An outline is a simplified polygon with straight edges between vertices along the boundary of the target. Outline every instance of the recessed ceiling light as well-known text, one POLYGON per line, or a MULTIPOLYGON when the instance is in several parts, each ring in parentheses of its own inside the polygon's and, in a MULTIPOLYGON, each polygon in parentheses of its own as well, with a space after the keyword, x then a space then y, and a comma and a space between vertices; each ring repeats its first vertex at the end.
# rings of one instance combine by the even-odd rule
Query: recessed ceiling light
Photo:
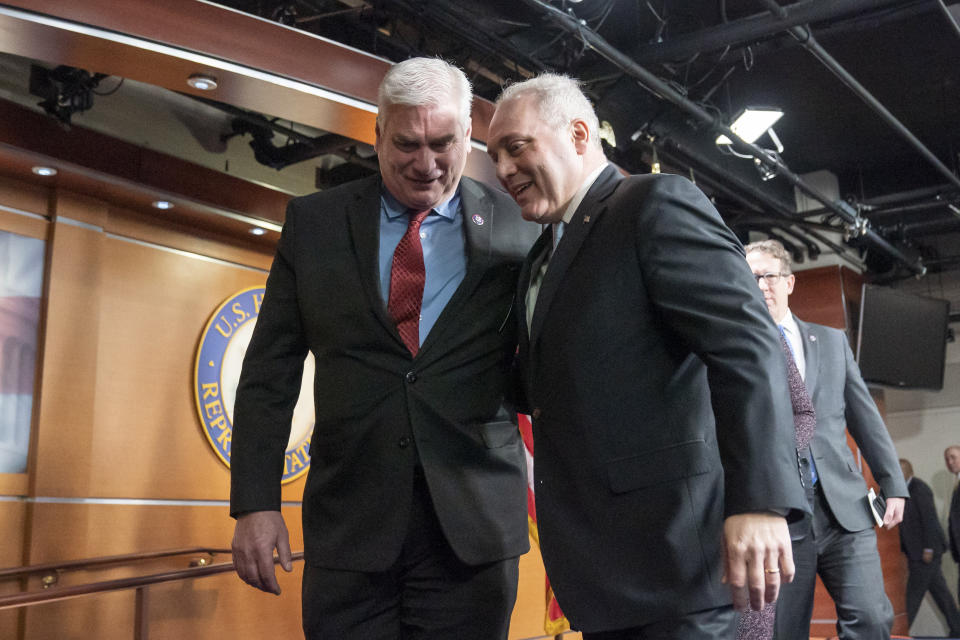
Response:
POLYGON ((172 202, 165 200, 159 200, 152 202, 152 207, 162 210, 167 210, 171 209, 175 206, 172 202))
POLYGON ((32 166, 32 172, 37 175, 42 176, 55 176, 58 172, 56 168, 45 166, 32 166))
POLYGON ((212 76, 203 74, 192 74, 187 80, 187 84, 195 89, 203 91, 211 91, 217 89, 218 85, 217 79, 212 76))
POLYGON ((265 234, 267 230, 261 227, 253 227, 248 231, 252 234, 257 236, 261 236, 265 234))

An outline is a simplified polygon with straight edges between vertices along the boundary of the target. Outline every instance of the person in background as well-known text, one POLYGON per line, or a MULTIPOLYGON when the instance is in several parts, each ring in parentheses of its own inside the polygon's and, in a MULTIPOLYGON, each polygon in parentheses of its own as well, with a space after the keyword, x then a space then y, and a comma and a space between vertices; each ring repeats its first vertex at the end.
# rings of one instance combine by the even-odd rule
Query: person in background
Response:
POLYGON ((571 623, 588 640, 731 638, 737 626, 734 606, 759 608, 776 598, 781 582, 791 580, 793 568, 786 516, 799 515, 806 504, 797 472, 786 368, 777 333, 743 259, 742 247, 703 193, 682 176, 659 175, 623 177, 606 159, 600 144, 597 117, 574 79, 547 73, 503 90, 489 127, 488 150, 501 183, 520 205, 522 217, 546 226, 521 272, 517 301, 520 330, 519 364, 534 431, 536 505, 542 555, 557 599, 571 623))
POLYGON ((303 498, 303 625, 307 639, 359 640, 413 638, 420 640, 505 640, 517 589, 519 556, 528 550, 524 451, 513 408, 503 403, 517 341, 512 309, 519 267, 538 230, 522 221, 507 195, 462 176, 471 144, 471 88, 463 72, 439 59, 411 58, 390 68, 379 87, 376 135, 380 174, 291 201, 257 322, 242 369, 233 419, 231 515, 237 519, 232 547, 238 576, 256 588, 279 594, 272 555, 275 549, 285 570, 291 571, 288 535, 281 512, 280 478, 305 356, 314 353, 316 420, 311 442, 311 463, 303 498))
MULTIPOLYGON (((960 563, 960 445, 954 445, 947 448, 944 452, 945 465, 947 469, 955 478, 954 486, 948 514, 948 534, 949 546, 954 562, 960 563)), ((958 580, 958 600, 960 600, 960 580, 958 580)))
MULTIPOLYGON (((810 464, 810 452, 809 445, 815 433, 816 427, 816 417, 812 402, 785 337, 781 332, 780 340, 781 348, 787 361, 787 371, 793 415, 798 474, 805 491, 811 514, 814 507, 814 498, 810 464)), ((776 610, 778 603, 769 603, 759 611, 748 610, 741 613, 737 631, 737 640, 768 640, 773 639, 776 610)), ((801 543, 810 534, 811 518, 808 513, 802 518, 790 523, 789 528, 795 565, 800 563, 809 564, 814 562, 815 546, 801 543)), ((789 640, 810 640, 801 631, 789 640)))
POLYGON ((784 588, 776 614, 775 639, 809 637, 816 577, 818 573, 836 605, 838 634, 841 640, 888 638, 893 623, 893 609, 886 595, 866 485, 846 440, 848 431, 862 453, 887 501, 882 525, 889 530, 901 522, 907 490, 891 438, 855 362, 843 331, 799 320, 791 312, 787 302, 796 282, 787 253, 778 241, 768 240, 746 245, 746 259, 756 279, 774 322, 781 327, 812 399, 817 418, 817 431, 810 445, 814 500, 812 533, 798 544, 814 546, 816 554, 799 553, 796 579, 784 588))
POLYGON ((933 492, 927 484, 915 477, 912 465, 908 460, 901 458, 899 462, 908 486, 910 497, 906 504, 902 521, 899 528, 901 547, 908 560, 908 578, 906 590, 908 625, 913 623, 925 595, 929 591, 946 619, 951 637, 960 637, 960 614, 941 570, 941 557, 947 547, 946 538, 937 515, 933 499, 933 492))

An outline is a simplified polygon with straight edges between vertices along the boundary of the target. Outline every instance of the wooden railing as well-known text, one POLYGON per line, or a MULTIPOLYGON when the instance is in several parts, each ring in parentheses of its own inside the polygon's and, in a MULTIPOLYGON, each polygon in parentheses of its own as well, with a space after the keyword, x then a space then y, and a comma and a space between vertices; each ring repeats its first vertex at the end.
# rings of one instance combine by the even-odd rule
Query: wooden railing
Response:
MULTIPOLYGON (((210 563, 206 559, 192 560, 191 567, 152 574, 93 582, 69 586, 56 586, 60 574, 67 571, 81 571, 171 557, 202 554, 210 557, 231 554, 229 549, 196 547, 110 556, 7 568, 0 568, 0 580, 24 579, 39 576, 43 585, 43 590, 0 596, 0 610, 31 606, 112 591, 136 589, 134 640, 148 640, 148 587, 152 584, 205 577, 234 570, 232 560, 228 562, 210 563)), ((555 636, 537 636, 524 640, 558 640, 567 634, 555 636)), ((299 561, 303 559, 303 551, 292 553, 292 561, 299 561)), ((275 557, 274 562, 279 564, 279 559, 275 557)))

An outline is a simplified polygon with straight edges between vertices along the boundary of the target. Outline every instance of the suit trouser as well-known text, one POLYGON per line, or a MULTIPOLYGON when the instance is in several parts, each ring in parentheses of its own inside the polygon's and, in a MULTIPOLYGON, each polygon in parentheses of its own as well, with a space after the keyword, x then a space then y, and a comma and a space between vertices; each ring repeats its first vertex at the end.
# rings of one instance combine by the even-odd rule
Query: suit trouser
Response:
POLYGON ((925 595, 929 591, 937 605, 944 614, 952 637, 960 637, 960 612, 954 601, 942 572, 940 555, 936 555, 930 564, 919 561, 908 561, 908 578, 906 592, 906 602, 908 623, 912 625, 925 595))
POLYGON ((731 605, 692 613, 634 628, 599 632, 582 632, 583 640, 731 640, 736 632, 738 615, 731 605))
POLYGON ((342 571, 305 564, 302 595, 303 626, 306 640, 505 640, 517 593, 518 573, 518 557, 477 566, 466 565, 457 558, 447 542, 435 513, 425 480, 418 473, 407 535, 400 556, 393 566, 383 572, 342 571))
POLYGON ((836 604, 838 637, 842 640, 887 640, 890 636, 893 619, 893 609, 886 595, 875 533, 872 528, 856 532, 847 532, 835 519, 818 485, 816 490, 812 534, 801 544, 814 545, 816 550, 815 562, 797 564, 794 581, 782 588, 777 610, 774 637, 778 640, 797 637, 808 638, 817 573, 836 604))

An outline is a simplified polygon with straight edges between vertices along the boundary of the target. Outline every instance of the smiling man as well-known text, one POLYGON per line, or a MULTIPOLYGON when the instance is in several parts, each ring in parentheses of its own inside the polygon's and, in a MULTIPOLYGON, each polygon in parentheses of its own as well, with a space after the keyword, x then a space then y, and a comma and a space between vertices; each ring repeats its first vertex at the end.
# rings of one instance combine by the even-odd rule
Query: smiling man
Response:
POLYGON ((817 418, 817 431, 810 445, 814 498, 812 532, 796 543, 797 557, 811 560, 797 563, 797 579, 785 588, 777 609, 774 639, 808 639, 817 573, 836 604, 838 637, 842 640, 882 638, 889 637, 894 611, 886 595, 873 519, 867 499, 867 487, 847 442, 847 432, 853 438, 887 501, 882 526, 890 530, 902 520, 906 498, 909 494, 893 443, 856 363, 845 334, 837 329, 804 322, 793 315, 788 307, 797 277, 792 273, 789 255, 779 241, 767 240, 746 245, 746 257, 772 318, 781 327, 812 400, 817 418))
POLYGON ((523 223, 508 196, 462 176, 470 146, 471 88, 462 71, 440 60, 416 58, 395 65, 380 84, 376 140, 381 175, 291 201, 252 340, 245 356, 234 413, 231 513, 237 520, 233 545, 236 573, 253 587, 279 594, 273 560, 276 549, 284 569, 291 571, 288 535, 280 510, 283 461, 306 352, 315 355, 316 420, 311 442, 312 461, 303 496, 303 624, 307 639, 505 640, 517 589, 518 557, 528 549, 524 451, 513 408, 503 403, 517 338, 511 316, 519 266, 537 234, 536 226, 523 223))
POLYGON ((736 627, 734 606, 759 608, 776 598, 781 581, 791 580, 793 565, 785 515, 796 516, 806 506, 796 467, 792 413, 779 337, 743 259, 742 247, 703 194, 682 176, 623 176, 607 162, 600 145, 596 115, 574 79, 548 74, 508 87, 501 96, 489 128, 488 149, 502 184, 519 204, 523 218, 548 225, 528 257, 520 278, 520 365, 534 430, 536 503, 542 555, 559 604, 587 640, 611 640, 732 638, 736 627))

